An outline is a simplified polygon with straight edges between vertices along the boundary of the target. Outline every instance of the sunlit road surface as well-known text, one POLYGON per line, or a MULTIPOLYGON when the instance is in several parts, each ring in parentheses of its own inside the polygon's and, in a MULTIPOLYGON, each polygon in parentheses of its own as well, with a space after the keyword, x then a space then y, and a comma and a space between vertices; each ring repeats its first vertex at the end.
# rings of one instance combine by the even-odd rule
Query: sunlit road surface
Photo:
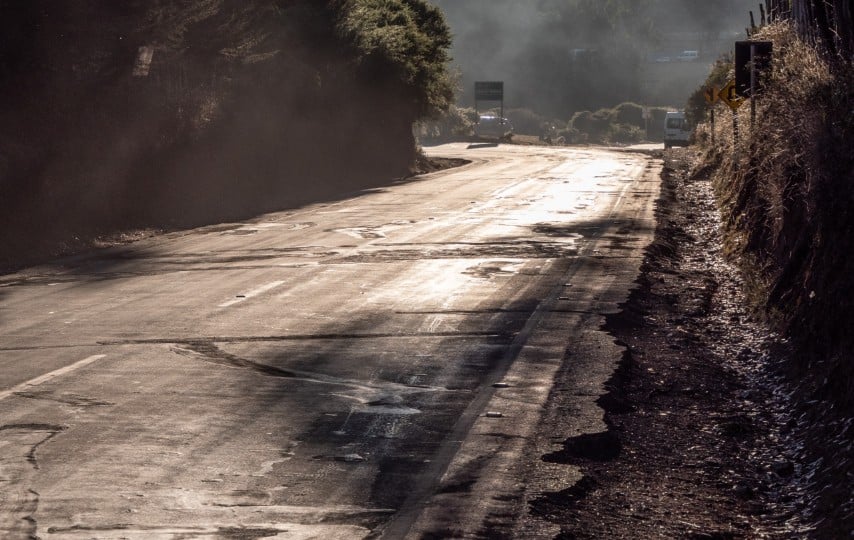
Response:
POLYGON ((600 429, 601 413, 593 404, 620 351, 598 327, 627 295, 654 229, 653 204, 659 189, 659 164, 644 155, 603 150, 454 144, 427 150, 434 155, 467 157, 471 164, 331 203, 263 216, 255 220, 176 233, 0 277, 0 538, 339 538, 489 535, 489 527, 511 527, 534 489, 559 487, 572 479, 530 463, 542 443, 536 428, 558 370, 576 369, 578 404, 576 433, 555 433, 555 443, 581 431, 600 429))

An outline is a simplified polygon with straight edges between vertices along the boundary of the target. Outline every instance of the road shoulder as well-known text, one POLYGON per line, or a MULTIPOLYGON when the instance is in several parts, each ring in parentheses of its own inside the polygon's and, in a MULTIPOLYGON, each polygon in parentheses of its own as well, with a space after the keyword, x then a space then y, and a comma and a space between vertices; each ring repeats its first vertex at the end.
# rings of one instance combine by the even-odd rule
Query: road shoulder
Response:
POLYGON ((739 275, 723 258, 716 207, 709 180, 690 176, 693 157, 690 150, 667 152, 661 196, 657 206, 658 223, 655 240, 648 249, 636 287, 619 313, 608 317, 604 327, 624 350, 622 360, 598 399, 607 429, 597 433, 577 433, 571 407, 575 399, 578 358, 568 355, 551 394, 539 432, 540 448, 550 443, 553 451, 545 453, 535 448, 530 455, 532 474, 547 472, 556 488, 527 494, 527 514, 517 526, 517 533, 533 538, 735 538, 792 532, 797 526, 791 502, 785 495, 793 466, 779 455, 780 427, 774 420, 773 388, 763 367, 778 345, 772 335, 745 311, 739 275))

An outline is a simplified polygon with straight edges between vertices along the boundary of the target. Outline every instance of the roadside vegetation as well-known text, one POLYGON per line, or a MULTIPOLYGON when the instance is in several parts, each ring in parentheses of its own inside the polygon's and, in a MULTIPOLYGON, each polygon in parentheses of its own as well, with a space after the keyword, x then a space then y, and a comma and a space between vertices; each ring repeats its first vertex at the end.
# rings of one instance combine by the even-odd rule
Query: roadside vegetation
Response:
MULTIPOLYGON (((775 327, 792 347, 792 354, 779 366, 794 399, 789 428, 800 434, 800 448, 793 457, 799 477, 812 489, 807 506, 817 524, 816 538, 847 538, 854 529, 854 503, 851 498, 851 479, 854 475, 854 343, 854 259, 851 255, 854 245, 854 156, 851 152, 854 124, 854 75, 850 54, 809 39, 790 22, 781 20, 757 30, 753 37, 774 42, 774 63, 763 94, 756 101, 756 122, 751 128, 749 103, 739 109, 740 137, 734 139, 730 112, 720 107, 713 145, 708 121, 697 130, 704 158, 697 176, 712 172, 724 224, 728 253, 740 262, 753 307, 775 327)), ((732 75, 732 65, 725 60, 717 65, 707 84, 719 84, 732 75)), ((705 114, 695 94, 689 109, 698 118, 705 114)))
POLYGON ((0 2, 0 231, 0 268, 90 245, 95 237, 140 228, 165 229, 244 217, 325 197, 332 197, 408 174, 417 157, 412 122, 444 111, 453 100, 454 84, 447 66, 451 36, 440 11, 423 0, 201 0, 141 2, 34 0, 27 2, 0 2))
MULTIPOLYGON (((644 107, 632 102, 624 102, 612 108, 602 108, 595 111, 577 111, 568 120, 550 118, 528 108, 512 108, 505 111, 505 115, 510 121, 516 134, 537 136, 545 142, 553 144, 616 144, 637 143, 645 141, 662 142, 664 134, 663 128, 666 111, 675 109, 664 107, 648 107, 649 119, 644 119, 644 107)), ((416 128, 419 139, 425 142, 436 143, 470 139, 474 134, 478 113, 475 109, 452 106, 447 112, 435 118, 420 123, 416 128)), ((479 113, 499 115, 499 111, 493 109, 479 113)))

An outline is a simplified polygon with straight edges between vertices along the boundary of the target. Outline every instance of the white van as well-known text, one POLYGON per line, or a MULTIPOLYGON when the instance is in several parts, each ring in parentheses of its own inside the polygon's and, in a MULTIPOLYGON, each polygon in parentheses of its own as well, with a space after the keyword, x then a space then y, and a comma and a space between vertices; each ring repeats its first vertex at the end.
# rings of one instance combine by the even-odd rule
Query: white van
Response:
POLYGON ((695 50, 685 50, 678 55, 677 58, 678 61, 689 62, 693 62, 699 60, 699 51, 695 50))
POLYGON ((664 142, 665 148, 670 148, 673 146, 688 146, 691 132, 684 112, 678 111, 671 111, 666 113, 664 131, 664 142))

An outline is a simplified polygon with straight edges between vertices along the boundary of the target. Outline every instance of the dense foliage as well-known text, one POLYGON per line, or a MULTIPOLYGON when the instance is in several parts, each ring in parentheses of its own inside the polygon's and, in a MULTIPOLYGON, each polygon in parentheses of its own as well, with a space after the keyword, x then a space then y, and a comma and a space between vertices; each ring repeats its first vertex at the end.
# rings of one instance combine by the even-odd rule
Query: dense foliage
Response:
POLYGON ((347 0, 341 4, 338 27, 341 33, 358 51, 357 60, 372 73, 394 73, 397 80, 404 83, 407 95, 419 117, 434 115, 447 109, 454 97, 452 81, 447 71, 448 51, 451 45, 451 36, 441 11, 420 0, 347 0))
POLYGON ((447 67, 450 35, 441 12, 422 0, 54 0, 0 0, 0 197, 5 207, 0 216, 0 266, 30 249, 41 238, 49 248, 76 236, 88 236, 124 227, 184 225, 248 215, 354 189, 371 182, 406 174, 417 153, 411 127, 414 121, 447 108, 454 93, 447 67), (38 225, 47 221, 56 225, 48 230, 38 225))

